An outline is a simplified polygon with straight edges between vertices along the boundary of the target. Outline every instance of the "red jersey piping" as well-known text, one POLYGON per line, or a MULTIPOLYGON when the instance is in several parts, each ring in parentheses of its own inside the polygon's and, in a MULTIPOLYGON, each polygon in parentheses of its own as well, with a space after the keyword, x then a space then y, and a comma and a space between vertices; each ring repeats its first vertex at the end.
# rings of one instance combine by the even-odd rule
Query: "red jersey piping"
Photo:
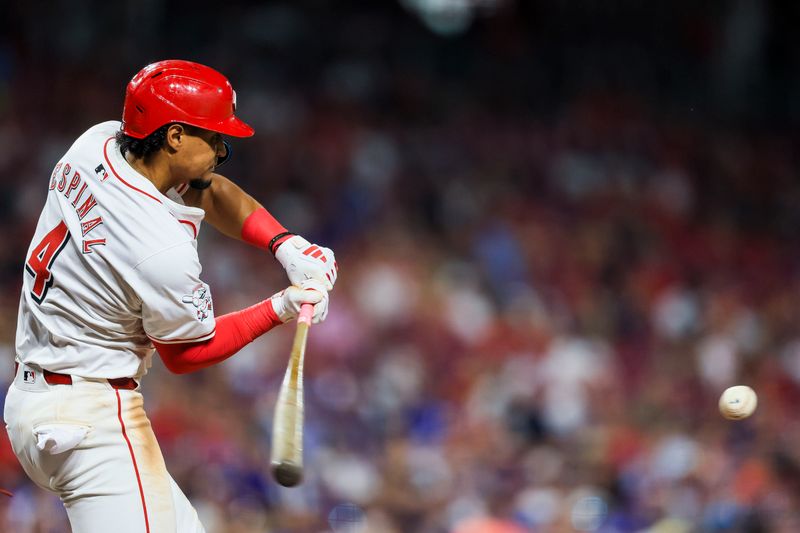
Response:
POLYGON ((106 141, 104 145, 104 156, 106 161, 115 177, 122 183, 128 187, 158 202, 159 203, 163 203, 159 199, 152 195, 132 185, 123 179, 114 168, 108 156, 108 152, 107 147, 109 142, 116 137, 109 137, 106 141))

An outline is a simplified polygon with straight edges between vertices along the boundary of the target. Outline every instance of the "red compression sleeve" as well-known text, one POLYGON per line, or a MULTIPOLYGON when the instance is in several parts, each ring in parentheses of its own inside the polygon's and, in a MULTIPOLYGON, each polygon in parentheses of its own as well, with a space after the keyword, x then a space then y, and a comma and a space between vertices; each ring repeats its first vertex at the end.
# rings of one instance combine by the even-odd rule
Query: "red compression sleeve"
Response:
POLYGON ((269 249, 271 244, 270 251, 274 253, 274 250, 285 240, 293 236, 263 207, 257 209, 246 218, 242 226, 241 236, 244 241, 260 248, 269 249), (282 234, 286 234, 273 242, 271 242, 275 237, 282 234))
POLYGON ((217 318, 215 336, 209 340, 192 343, 166 344, 152 341, 166 366, 172 373, 181 374, 195 371, 218 363, 233 355, 248 344, 277 325, 282 323, 274 311, 271 300, 265 300, 255 305, 237 312, 230 313, 217 318))

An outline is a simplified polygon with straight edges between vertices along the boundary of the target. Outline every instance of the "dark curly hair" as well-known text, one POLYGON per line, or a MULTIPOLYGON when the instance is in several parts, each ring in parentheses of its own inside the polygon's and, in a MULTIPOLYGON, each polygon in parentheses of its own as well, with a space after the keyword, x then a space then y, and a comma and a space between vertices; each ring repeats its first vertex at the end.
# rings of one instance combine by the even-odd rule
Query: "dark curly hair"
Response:
MULTIPOLYGON (((115 135, 116 141, 123 155, 129 152, 137 158, 146 158, 153 154, 157 153, 165 144, 167 131, 171 125, 177 123, 169 123, 160 127, 143 139, 138 139, 125 134, 120 130, 115 135)), ((185 124, 180 123, 190 135, 195 134, 198 128, 185 124)))

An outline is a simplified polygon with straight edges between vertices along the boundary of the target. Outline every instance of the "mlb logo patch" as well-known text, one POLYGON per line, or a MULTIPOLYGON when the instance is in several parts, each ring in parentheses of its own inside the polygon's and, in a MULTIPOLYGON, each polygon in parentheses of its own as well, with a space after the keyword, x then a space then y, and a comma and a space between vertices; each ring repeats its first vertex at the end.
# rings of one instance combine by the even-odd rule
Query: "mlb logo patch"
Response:
POLYGON ((34 384, 36 380, 36 375, 35 371, 25 368, 27 369, 23 369, 23 381, 26 383, 30 384, 34 384))
POLYGON ((96 175, 97 175, 101 182, 103 182, 107 180, 109 176, 107 172, 102 163, 96 167, 95 170, 96 175))

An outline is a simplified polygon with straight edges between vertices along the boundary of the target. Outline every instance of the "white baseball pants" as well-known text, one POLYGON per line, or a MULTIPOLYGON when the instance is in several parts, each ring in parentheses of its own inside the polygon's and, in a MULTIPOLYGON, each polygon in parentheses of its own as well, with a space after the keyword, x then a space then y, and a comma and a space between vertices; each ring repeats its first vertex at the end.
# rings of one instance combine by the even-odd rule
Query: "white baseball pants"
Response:
POLYGON ((106 380, 91 380, 73 377, 73 385, 49 385, 38 370, 21 364, 6 397, 4 417, 13 450, 26 473, 37 485, 58 495, 64 504, 74 533, 204 533, 203 528, 193 507, 167 471, 160 449, 143 408, 143 397, 137 390, 116 390, 106 380))

